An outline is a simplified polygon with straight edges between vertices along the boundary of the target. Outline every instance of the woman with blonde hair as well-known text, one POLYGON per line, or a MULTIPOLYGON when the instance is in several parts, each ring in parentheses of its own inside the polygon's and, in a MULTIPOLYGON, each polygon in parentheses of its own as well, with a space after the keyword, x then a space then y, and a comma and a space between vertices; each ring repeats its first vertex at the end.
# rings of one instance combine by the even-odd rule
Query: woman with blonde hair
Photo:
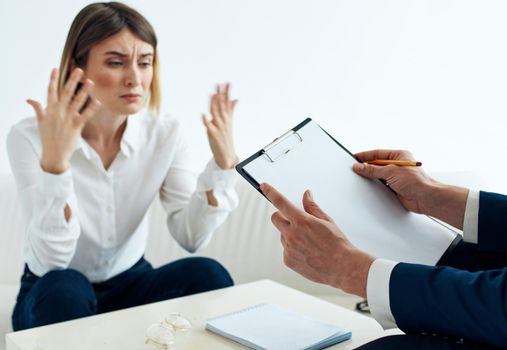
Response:
POLYGON ((236 101, 229 99, 229 85, 219 86, 211 99, 211 120, 202 115, 213 157, 197 180, 188 167, 189 154, 181 128, 175 119, 157 117, 160 104, 159 63, 156 35, 150 23, 135 10, 121 3, 93 3, 82 9, 72 23, 63 52, 60 68, 51 72, 46 107, 33 100, 26 101, 35 109, 36 117, 24 120, 13 126, 9 134, 7 144, 11 166, 16 180, 25 220, 24 258, 26 263, 12 319, 14 329, 19 330, 233 285, 230 274, 217 262, 206 258, 185 258, 154 269, 144 258, 148 231, 145 215, 154 198, 159 195, 167 214, 167 225, 171 234, 182 247, 191 252, 206 244, 214 231, 237 205, 233 169, 236 159, 232 136, 232 118, 236 101))

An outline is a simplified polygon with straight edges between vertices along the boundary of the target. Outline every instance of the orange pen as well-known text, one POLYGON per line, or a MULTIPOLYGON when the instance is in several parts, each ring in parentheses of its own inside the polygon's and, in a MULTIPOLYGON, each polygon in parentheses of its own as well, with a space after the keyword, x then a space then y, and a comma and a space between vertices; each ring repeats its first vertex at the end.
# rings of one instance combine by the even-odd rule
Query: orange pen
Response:
POLYGON ((422 166, 421 162, 414 161, 398 160, 375 160, 366 162, 367 164, 378 165, 389 165, 394 164, 392 165, 407 166, 422 166))

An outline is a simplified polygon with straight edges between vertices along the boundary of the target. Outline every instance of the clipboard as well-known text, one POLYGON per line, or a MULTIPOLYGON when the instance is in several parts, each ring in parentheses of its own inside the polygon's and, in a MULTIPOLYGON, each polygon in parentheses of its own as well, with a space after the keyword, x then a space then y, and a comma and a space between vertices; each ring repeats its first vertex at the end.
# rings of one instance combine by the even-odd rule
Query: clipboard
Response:
POLYGON ((351 242, 358 248, 376 257, 397 261, 430 265, 443 264, 452 250, 462 239, 461 235, 447 226, 428 216, 408 212, 401 204, 393 191, 380 181, 364 178, 353 172, 352 165, 358 161, 354 155, 311 119, 308 118, 253 155, 238 164, 236 168, 240 175, 262 194, 259 185, 265 181, 275 187, 294 204, 302 209, 302 198, 305 190, 310 189, 315 200, 319 205, 336 223, 351 242))

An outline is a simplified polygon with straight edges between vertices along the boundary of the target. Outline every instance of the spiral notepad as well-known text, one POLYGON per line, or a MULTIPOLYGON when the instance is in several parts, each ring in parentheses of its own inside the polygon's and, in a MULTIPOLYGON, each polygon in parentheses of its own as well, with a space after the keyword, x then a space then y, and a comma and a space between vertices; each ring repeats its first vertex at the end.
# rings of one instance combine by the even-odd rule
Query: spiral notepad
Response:
POLYGON ((259 305, 208 320, 206 324, 206 329, 256 350, 293 350, 298 349, 313 350, 322 349, 351 338, 351 332, 323 322, 311 319, 295 312, 268 303, 259 305))

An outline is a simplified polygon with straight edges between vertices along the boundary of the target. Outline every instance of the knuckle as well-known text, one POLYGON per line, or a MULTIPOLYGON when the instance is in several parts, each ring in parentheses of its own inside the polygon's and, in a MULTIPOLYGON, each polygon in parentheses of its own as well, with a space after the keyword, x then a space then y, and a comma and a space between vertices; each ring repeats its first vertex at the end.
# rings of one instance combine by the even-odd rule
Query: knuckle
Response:
POLYGON ((293 221, 296 226, 306 226, 307 224, 307 220, 306 216, 300 213, 298 213, 293 217, 293 221))
POLYGON ((369 177, 373 177, 374 175, 374 170, 375 170, 373 166, 367 165, 365 165, 364 172, 365 175, 369 177))
POLYGON ((388 180, 388 178, 391 178, 391 181, 389 182, 392 182, 392 178, 395 177, 402 171, 407 170, 405 169, 401 169, 399 166, 395 165, 387 165, 389 166, 385 166, 385 168, 383 171, 383 175, 382 177, 386 180, 388 180))
POLYGON ((401 151, 402 154, 405 158, 412 159, 413 155, 412 154, 409 150, 404 149, 402 150, 401 151))

